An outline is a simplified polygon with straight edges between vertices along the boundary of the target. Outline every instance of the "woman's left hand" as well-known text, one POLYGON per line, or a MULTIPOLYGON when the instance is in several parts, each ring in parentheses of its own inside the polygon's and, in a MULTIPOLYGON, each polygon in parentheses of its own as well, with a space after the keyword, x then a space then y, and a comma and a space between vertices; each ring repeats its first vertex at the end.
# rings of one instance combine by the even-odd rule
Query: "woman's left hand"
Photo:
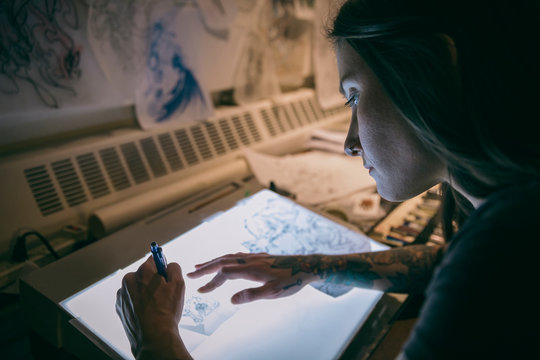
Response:
POLYGON ((233 295, 230 302, 237 304, 249 302, 261 299, 273 299, 288 296, 297 292, 310 282, 319 279, 314 273, 320 257, 313 255, 289 255, 277 256, 264 253, 237 253, 222 256, 202 264, 196 265, 196 270, 186 275, 191 278, 197 278, 212 273, 217 273, 211 281, 198 290, 204 293, 211 291, 220 286, 228 280, 233 279, 243 279, 257 281, 264 284, 259 287, 245 289, 233 295))

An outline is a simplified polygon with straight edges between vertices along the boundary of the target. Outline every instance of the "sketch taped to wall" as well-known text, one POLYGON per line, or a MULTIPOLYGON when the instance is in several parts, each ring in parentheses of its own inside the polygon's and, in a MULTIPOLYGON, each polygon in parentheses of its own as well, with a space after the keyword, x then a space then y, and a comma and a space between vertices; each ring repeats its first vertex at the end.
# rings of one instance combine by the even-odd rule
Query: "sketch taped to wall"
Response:
POLYGON ((199 21, 197 16, 193 19, 197 9, 167 6, 156 12, 149 26, 147 59, 144 77, 135 94, 136 109, 138 121, 143 128, 149 128, 164 122, 188 120, 202 120, 212 115, 213 109, 212 103, 200 80, 197 57, 202 55, 197 52, 197 34, 193 32, 194 21, 199 21))
POLYGON ((113 1, 101 0, 94 0, 89 6, 88 25, 88 39, 94 54, 109 83, 133 99, 133 90, 140 80, 140 75, 144 68, 144 61, 147 48, 147 29, 150 0, 113 1))
POLYGON ((77 92, 74 87, 74 83, 78 82, 82 73, 80 64, 81 58, 81 44, 76 42, 70 32, 77 30, 80 26, 80 17, 73 1, 53 2, 50 7, 44 2, 23 2, 11 0, 0 3, 0 24, 2 36, 0 36, 0 51, 2 59, 0 69, 0 95, 9 102, 13 101, 9 96, 20 94, 24 86, 29 86, 41 104, 49 108, 59 108, 62 104, 61 96, 77 97, 77 92))

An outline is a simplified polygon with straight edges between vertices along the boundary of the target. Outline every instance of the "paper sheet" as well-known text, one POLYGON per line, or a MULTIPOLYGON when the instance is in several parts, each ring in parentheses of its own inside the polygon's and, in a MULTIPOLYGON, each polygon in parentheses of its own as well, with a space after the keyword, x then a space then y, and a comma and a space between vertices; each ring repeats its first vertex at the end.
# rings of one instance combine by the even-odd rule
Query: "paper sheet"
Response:
POLYGON ((370 176, 367 169, 363 167, 362 160, 341 155, 317 151, 279 157, 259 153, 246 148, 245 155, 247 160, 258 181, 267 187, 272 180, 279 189, 283 189, 295 195, 298 202, 303 204, 314 205, 342 197, 355 192, 375 186, 375 181, 370 176))

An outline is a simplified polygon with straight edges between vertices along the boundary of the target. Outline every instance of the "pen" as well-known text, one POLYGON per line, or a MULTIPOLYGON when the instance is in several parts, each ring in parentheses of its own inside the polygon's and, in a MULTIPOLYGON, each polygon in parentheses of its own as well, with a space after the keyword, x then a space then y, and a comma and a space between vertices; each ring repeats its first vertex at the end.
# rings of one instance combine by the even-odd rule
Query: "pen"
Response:
POLYGON ((162 251, 162 248, 158 246, 156 242, 155 241, 151 243, 151 250, 152 254, 158 273, 164 277, 166 279, 167 279, 167 275, 166 270, 167 264, 166 259, 162 251))

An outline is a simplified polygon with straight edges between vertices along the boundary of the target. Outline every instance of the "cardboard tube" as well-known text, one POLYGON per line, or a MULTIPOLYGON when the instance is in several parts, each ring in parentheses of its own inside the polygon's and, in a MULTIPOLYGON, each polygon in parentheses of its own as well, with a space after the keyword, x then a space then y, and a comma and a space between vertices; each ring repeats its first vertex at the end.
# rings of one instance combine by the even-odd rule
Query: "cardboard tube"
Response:
POLYGON ((226 181, 240 178, 249 175, 249 169, 244 159, 237 159, 230 163, 203 172, 174 183, 141 194, 102 208, 98 209, 89 216, 89 230, 94 237, 100 238, 117 230, 133 222, 142 218, 150 213, 164 208, 195 192, 207 189, 212 186, 226 181))

